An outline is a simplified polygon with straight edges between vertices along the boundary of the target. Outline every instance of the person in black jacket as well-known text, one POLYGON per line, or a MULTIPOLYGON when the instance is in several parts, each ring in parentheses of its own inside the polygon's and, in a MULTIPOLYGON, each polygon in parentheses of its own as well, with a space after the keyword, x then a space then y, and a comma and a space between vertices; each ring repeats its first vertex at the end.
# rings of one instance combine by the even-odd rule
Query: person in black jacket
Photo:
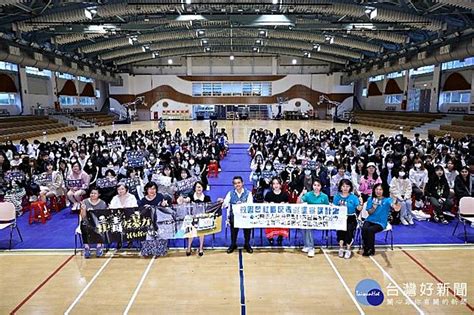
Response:
POLYGON ((471 177, 469 173, 469 167, 465 166, 461 168, 461 170, 460 174, 456 176, 454 184, 454 190, 457 201, 459 204, 460 199, 464 197, 474 197, 474 193, 473 184, 471 181, 471 177))
POLYGON ((436 222, 440 222, 444 224, 448 224, 449 223, 445 218, 443 214, 444 211, 450 211, 453 205, 452 201, 449 197, 450 192, 449 185, 446 178, 444 174, 444 168, 439 165, 435 167, 435 174, 429 179, 425 189, 425 194, 429 199, 430 203, 435 207, 434 219, 436 222))
POLYGON ((389 192, 390 184, 393 177, 393 169, 395 164, 392 158, 387 158, 385 162, 385 167, 381 170, 380 177, 382 181, 382 185, 384 189, 384 193, 385 193, 384 197, 389 197, 390 193, 389 192))

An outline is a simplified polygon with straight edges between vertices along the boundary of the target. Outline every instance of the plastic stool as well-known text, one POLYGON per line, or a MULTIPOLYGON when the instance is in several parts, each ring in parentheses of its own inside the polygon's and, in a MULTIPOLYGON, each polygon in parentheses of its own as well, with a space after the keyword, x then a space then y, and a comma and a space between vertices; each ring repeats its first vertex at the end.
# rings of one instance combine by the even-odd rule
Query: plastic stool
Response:
POLYGON ((29 220, 29 224, 31 224, 34 222, 40 222, 45 225, 46 221, 46 220, 50 219, 50 214, 47 208, 46 207, 46 203, 43 201, 37 201, 32 203, 31 203, 30 207, 29 220))

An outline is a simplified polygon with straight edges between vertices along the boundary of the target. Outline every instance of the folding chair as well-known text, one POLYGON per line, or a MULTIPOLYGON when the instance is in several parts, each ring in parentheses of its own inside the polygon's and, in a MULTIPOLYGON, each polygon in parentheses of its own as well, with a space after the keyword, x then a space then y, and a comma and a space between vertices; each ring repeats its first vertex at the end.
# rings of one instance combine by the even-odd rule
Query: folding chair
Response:
MULTIPOLYGON (((364 203, 361 211, 358 217, 357 222, 358 220, 358 225, 356 229, 356 238, 358 237, 359 244, 359 248, 362 248, 362 242, 361 231, 363 224, 365 220, 369 215, 369 214, 366 208, 368 203, 364 203)), ((385 236, 384 240, 386 244, 388 236, 390 233, 390 240, 391 250, 393 250, 393 231, 392 226, 388 221, 386 228, 381 232, 385 232, 385 236)))
POLYGON ((78 239, 81 247, 81 248, 83 247, 82 234, 81 227, 81 223, 82 219, 80 215, 79 213, 78 218, 78 225, 76 228, 74 233, 75 241, 74 255, 78 254, 77 253, 78 243, 78 239))
POLYGON ((474 198, 472 197, 464 197, 462 198, 461 198, 459 203, 458 220, 452 234, 454 236, 458 226, 461 221, 463 222, 464 230, 464 235, 465 243, 467 243, 467 236, 466 221, 472 224, 474 221, 474 198))
POLYGON ((4 229, 5 228, 10 227, 10 229, 9 250, 12 246, 13 230, 16 229, 22 243, 23 241, 16 219, 16 212, 14 204, 10 202, 1 202, 0 205, 0 230, 4 229))

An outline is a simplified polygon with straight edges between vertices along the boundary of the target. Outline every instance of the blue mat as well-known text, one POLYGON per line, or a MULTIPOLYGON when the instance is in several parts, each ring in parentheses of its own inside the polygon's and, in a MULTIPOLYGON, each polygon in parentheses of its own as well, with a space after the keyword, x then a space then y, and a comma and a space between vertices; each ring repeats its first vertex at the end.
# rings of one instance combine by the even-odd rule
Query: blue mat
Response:
MULTIPOLYGON (((37 223, 30 225, 26 214, 18 218, 18 224, 25 242, 20 242, 18 235, 14 232, 13 249, 69 249, 74 248, 74 234, 78 224, 78 214, 71 214, 70 209, 66 208, 61 212, 53 214, 51 219, 45 224, 37 223)), ((415 226, 393 226, 394 243, 400 245, 451 244, 460 244, 464 243, 463 227, 460 223, 455 236, 451 236, 457 219, 446 225, 438 224, 431 222, 415 222, 415 226)), ((247 188, 252 189, 248 179, 250 172, 249 168, 250 158, 247 152, 248 145, 242 144, 233 144, 227 157, 221 161, 221 171, 217 178, 209 178, 211 190, 206 193, 214 200, 225 197, 226 193, 232 189, 232 178, 237 175, 242 176, 247 188)), ((230 242, 230 235, 224 226, 222 232, 213 236, 207 236, 205 240, 205 247, 227 247, 230 242)), ((283 246, 300 246, 302 242, 301 232, 292 229, 289 239, 284 239, 283 246)), ((254 229, 253 246, 269 246, 262 229, 254 229)), ((0 249, 8 249, 9 229, 0 230, 0 249)), ((316 245, 326 245, 326 239, 321 231, 314 231, 316 245)), ((170 240, 170 247, 183 248, 184 240, 170 240)), ((376 244, 385 245, 385 233, 377 233, 376 244)), ((468 226, 468 242, 474 242, 474 229, 468 226)), ((333 245, 337 245, 335 232, 331 231, 333 245)), ((243 236, 241 231, 239 237, 239 244, 243 244, 243 236)), ((391 237, 387 237, 388 245, 391 237)), ((227 217, 224 212, 224 222, 227 217)))

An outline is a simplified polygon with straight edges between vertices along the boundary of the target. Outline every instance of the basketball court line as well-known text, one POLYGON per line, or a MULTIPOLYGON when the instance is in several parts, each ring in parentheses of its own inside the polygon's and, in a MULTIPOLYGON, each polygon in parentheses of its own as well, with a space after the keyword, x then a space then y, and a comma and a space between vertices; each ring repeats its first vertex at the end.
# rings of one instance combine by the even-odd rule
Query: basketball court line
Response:
POLYGON ((245 286, 244 269, 243 260, 242 249, 239 249, 239 273, 240 285, 241 305, 241 315, 246 315, 246 310, 245 291, 245 286))
POLYGON ((421 308, 416 305, 416 304, 406 293, 391 276, 373 257, 374 256, 369 256, 369 257, 374 263, 382 272, 397 288, 404 296, 410 303, 418 312, 420 315, 424 315, 425 314, 421 308))
POLYGON ((68 263, 74 258, 74 255, 71 255, 58 267, 42 282, 23 300, 10 312, 10 314, 14 314, 25 304, 48 282, 68 263))
POLYGON ((365 313, 351 292, 349 288, 341 275, 332 261, 326 251, 322 248, 321 249, 326 259, 329 263, 339 279, 349 296, 356 306, 359 311, 360 314, 362 315, 366 314, 365 313))
MULTIPOLYGON (((406 255, 415 263, 428 274, 439 283, 441 283, 444 285, 447 284, 443 281, 432 272, 418 260, 407 252, 403 250, 401 251, 406 255)), ((458 301, 462 301, 463 299, 458 295, 448 286, 448 290, 458 301)), ((466 307, 469 308, 471 312, 474 312, 474 308, 470 304, 466 302, 466 307)))
POLYGON ((143 274, 134 292, 133 293, 131 298, 123 314, 126 315, 128 314, 143 284, 145 279, 150 271, 153 264, 156 258, 156 256, 153 256, 143 274))
POLYGON ((64 315, 68 315, 75 306, 86 292, 95 281, 112 259, 114 255, 114 253, 113 252, 110 256, 96 273, 91 280, 83 289, 65 312, 64 315))

